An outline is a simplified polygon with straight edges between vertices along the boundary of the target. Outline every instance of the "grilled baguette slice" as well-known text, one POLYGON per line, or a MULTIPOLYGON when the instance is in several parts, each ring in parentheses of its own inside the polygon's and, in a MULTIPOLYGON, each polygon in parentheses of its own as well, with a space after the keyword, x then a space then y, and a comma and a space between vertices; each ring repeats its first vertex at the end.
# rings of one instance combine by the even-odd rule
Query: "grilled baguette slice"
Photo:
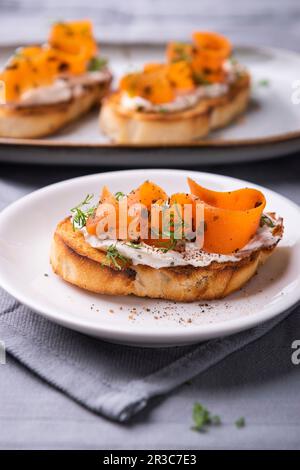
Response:
POLYGON ((213 130, 226 126, 246 110, 250 95, 250 78, 248 74, 244 74, 231 84, 227 94, 217 98, 209 98, 200 100, 196 106, 177 112, 156 113, 135 111, 124 109, 120 103, 120 92, 113 93, 104 100, 99 119, 100 127, 114 142, 125 144, 131 143, 140 144, 159 144, 182 143, 205 137, 213 130))
POLYGON ((67 102, 44 105, 34 105, 28 106, 8 105, 0 105, 0 137, 17 138, 37 138, 47 136, 53 134, 64 126, 82 116, 94 106, 99 104, 110 88, 111 76, 107 80, 100 83, 85 85, 82 93, 74 96, 67 102))
MULTIPOLYGON (((203 268, 196 268, 192 266, 183 266, 155 269, 145 265, 129 265, 120 270, 111 265, 103 252, 94 248, 87 244, 81 232, 74 232, 69 217, 58 224, 53 239, 50 258, 53 270, 66 281, 79 287, 99 294, 120 295, 127 295, 132 294, 141 297, 159 298, 184 302, 189 302, 199 300, 208 300, 222 298, 242 287, 256 272, 259 266, 263 264, 275 248, 276 242, 273 247, 252 251, 248 256, 237 262, 230 262, 222 263, 214 262, 203 268)), ((280 225, 276 235, 281 235, 283 229, 280 225)))

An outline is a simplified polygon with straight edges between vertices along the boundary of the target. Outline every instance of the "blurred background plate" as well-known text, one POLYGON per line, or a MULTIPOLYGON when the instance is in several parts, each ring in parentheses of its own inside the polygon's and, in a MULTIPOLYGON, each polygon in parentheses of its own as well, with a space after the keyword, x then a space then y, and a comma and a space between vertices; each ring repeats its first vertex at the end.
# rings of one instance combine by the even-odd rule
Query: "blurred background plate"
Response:
MULTIPOLYGON (((300 54, 277 49, 242 46, 235 49, 234 54, 236 58, 248 67, 252 76, 252 97, 249 109, 245 115, 237 119, 235 123, 225 129, 211 133, 207 139, 190 143, 161 146, 115 145, 99 132, 97 117, 98 111, 93 111, 83 118, 68 126, 56 135, 42 139, 0 139, 0 161, 24 163, 117 166, 177 166, 182 163, 182 153, 185 148, 184 165, 198 165, 210 163, 228 163, 269 158, 295 152, 300 149, 300 104, 296 105, 300 87, 299 79, 300 61, 300 54)), ((121 75, 140 67, 143 63, 163 59, 165 45, 128 44, 124 45, 112 44, 105 44, 101 46, 103 56, 108 57, 116 82, 121 75)), ((14 46, 1 46, 0 51, 0 63, 3 64, 14 50, 14 46)))

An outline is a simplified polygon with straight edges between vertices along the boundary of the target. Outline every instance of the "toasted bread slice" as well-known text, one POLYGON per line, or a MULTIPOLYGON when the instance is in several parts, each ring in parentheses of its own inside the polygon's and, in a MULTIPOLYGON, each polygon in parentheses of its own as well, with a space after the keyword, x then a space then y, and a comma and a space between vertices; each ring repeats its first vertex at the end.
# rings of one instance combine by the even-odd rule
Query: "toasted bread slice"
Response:
MULTIPOLYGON (((184 302, 189 302, 199 300, 208 300, 222 298, 239 289, 255 274, 259 266, 263 264, 275 248, 276 243, 272 247, 255 250, 239 261, 218 263, 214 261, 209 266, 198 268, 191 266, 183 266, 155 269, 145 265, 129 265, 120 270, 110 264, 106 257, 105 253, 90 246, 85 240, 81 232, 74 231, 69 217, 58 224, 53 239, 50 258, 53 270, 66 281, 79 287, 99 294, 120 295, 127 295, 132 294, 143 297, 159 298, 184 302)), ((277 234, 281 235, 283 229, 281 225, 277 234)))
POLYGON ((95 105, 99 104, 108 91, 111 83, 111 75, 108 79, 100 83, 85 85, 81 93, 72 97, 69 101, 65 102, 45 105, 32 105, 28 106, 8 105, 0 105, 0 137, 17 138, 37 138, 47 136, 52 134, 66 125, 83 115, 95 105))
POLYGON ((208 98, 200 100, 197 105, 178 112, 159 113, 134 111, 125 109, 120 105, 120 92, 113 93, 104 100, 99 119, 100 127, 105 134, 118 143, 155 144, 177 143, 190 141, 207 136, 210 131, 226 126, 246 110, 249 101, 250 91, 250 76, 246 74, 232 83, 227 94, 217 98, 208 98))

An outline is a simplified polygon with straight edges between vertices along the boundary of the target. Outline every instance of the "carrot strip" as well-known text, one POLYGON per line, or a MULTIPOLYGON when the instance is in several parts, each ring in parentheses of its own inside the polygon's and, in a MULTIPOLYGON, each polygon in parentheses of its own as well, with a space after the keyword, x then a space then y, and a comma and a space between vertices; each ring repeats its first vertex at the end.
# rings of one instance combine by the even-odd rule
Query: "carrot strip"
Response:
POLYGON ((152 204, 156 203, 159 201, 164 201, 168 199, 168 196, 162 188, 156 184, 148 180, 143 183, 135 190, 131 191, 128 196, 127 201, 129 206, 135 203, 140 203, 144 205, 150 210, 152 204))
POLYGON ((127 92, 131 96, 140 96, 148 100, 154 104, 161 104, 169 102, 174 99, 174 90, 167 76, 167 67, 162 64, 151 64, 145 66, 144 71, 125 75, 120 82, 120 89, 127 92))
POLYGON ((88 20, 81 20, 83 21, 65 22, 59 22, 54 24, 51 29, 48 42, 54 48, 62 51, 68 54, 77 55, 77 57, 85 58, 87 61, 96 55, 98 51, 97 45, 93 37, 92 23, 88 20))
MULTIPOLYGON (((128 208, 134 204, 139 203, 145 206, 149 212, 153 203, 161 204, 168 199, 168 197, 164 190, 156 184, 149 181, 144 181, 139 187, 128 194, 127 199, 128 208)), ((89 217, 86 224, 86 228, 89 234, 94 235, 96 234, 97 225, 104 216, 103 214, 99 215, 101 212, 101 205, 106 204, 110 204, 114 206, 116 213, 117 220, 116 221, 117 236, 119 229, 119 202, 106 186, 103 186, 102 192, 98 208, 93 215, 89 217)), ((133 217, 128 215, 127 218, 127 224, 128 226, 133 219, 133 217)))
POLYGON ((204 218, 205 222, 204 245, 204 250, 215 253, 224 254, 232 253, 244 247, 255 233, 259 225, 261 216, 266 203, 264 195, 258 190, 247 188, 229 192, 219 192, 210 190, 201 186, 188 177, 188 183, 192 194, 198 197, 204 204, 204 218))
POLYGON ((196 46, 199 50, 204 50, 212 52, 221 57, 225 59, 230 55, 232 48, 230 41, 225 37, 219 34, 212 32, 194 32, 192 36, 194 42, 196 46))
POLYGON ((184 61, 188 62, 191 60, 193 53, 193 48, 192 44, 185 43, 171 42, 167 44, 166 54, 167 60, 172 63, 180 61, 184 61))
POLYGON ((50 33, 48 45, 40 46, 31 46, 18 49, 14 55, 0 74, 0 80, 5 81, 6 101, 9 102, 18 101, 23 92, 29 89, 37 87, 50 85, 58 76, 69 74, 75 75, 85 73, 88 67, 89 61, 97 54, 98 50, 96 42, 93 37, 91 23, 88 20, 65 23, 58 23, 54 24, 50 33))
MULTIPOLYGON (((147 217, 150 218, 150 211, 153 204, 161 206, 169 202, 164 208, 164 217, 168 214, 171 220, 171 225, 168 229, 168 236, 163 223, 164 219, 160 211, 158 222, 158 237, 154 239, 149 236, 144 241, 150 245, 168 248, 172 247, 172 231, 175 235, 175 229, 180 230, 184 215, 183 210, 178 214, 178 209, 174 205, 180 205, 184 211, 185 204, 192 204, 192 230, 196 229, 195 224, 202 221, 196 221, 196 206, 198 202, 204 203, 204 244, 203 249, 209 252, 224 254, 232 253, 244 247, 255 233, 259 225, 261 216, 266 203, 264 195, 256 189, 247 188, 226 192, 214 191, 204 188, 188 177, 188 182, 191 193, 175 193, 169 199, 163 188, 147 180, 137 188, 129 193, 127 197, 128 209, 134 204, 139 203, 145 206, 148 211, 147 217)), ((86 226, 87 232, 95 236, 98 222, 105 216, 101 210, 104 204, 112 204, 115 208, 117 219, 116 224, 117 238, 121 232, 126 234, 133 217, 128 216, 125 227, 119 227, 119 219, 120 203, 107 187, 103 187, 98 208, 93 215, 88 218, 86 226)))
POLYGON ((192 74, 192 70, 190 66, 187 62, 183 61, 177 61, 179 62, 172 63, 167 66, 167 77, 171 84, 176 90, 184 92, 190 91, 194 89, 195 87, 193 80, 192 74))

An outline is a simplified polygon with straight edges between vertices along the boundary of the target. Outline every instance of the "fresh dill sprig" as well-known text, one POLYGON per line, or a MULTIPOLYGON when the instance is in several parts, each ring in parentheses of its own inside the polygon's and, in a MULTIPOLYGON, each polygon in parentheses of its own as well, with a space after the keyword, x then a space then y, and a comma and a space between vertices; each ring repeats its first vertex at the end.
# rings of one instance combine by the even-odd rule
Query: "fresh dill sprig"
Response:
POLYGON ((228 61, 229 59, 229 61, 232 65, 236 65, 238 62, 237 58, 233 56, 229 57, 228 61))
POLYGON ((221 420, 219 416, 217 415, 211 415, 210 411, 201 404, 199 403, 195 403, 193 409, 193 416, 194 426, 191 428, 195 431, 201 432, 205 432, 209 426, 213 425, 217 425, 217 426, 221 424, 221 420))
POLYGON ((267 225, 268 227, 273 228, 275 227, 275 225, 271 218, 264 214, 262 214, 260 221, 260 226, 262 227, 263 225, 267 225))
POLYGON ((266 79, 262 79, 258 81, 258 85, 262 87, 268 87, 270 84, 270 80, 266 79))
POLYGON ((118 201, 124 197, 125 195, 123 192, 119 191, 115 193, 115 197, 117 201, 118 201))
POLYGON ((166 253, 171 250, 173 250, 176 246, 176 240, 171 238, 170 240, 164 241, 159 242, 160 246, 158 247, 157 247, 162 253, 166 253))
POLYGON ((88 66, 88 71, 99 71, 103 69, 107 64, 107 62, 108 62, 106 58, 99 57, 95 57, 91 59, 88 66))
MULTIPOLYGON (((212 426, 219 426, 223 423, 219 415, 212 415, 210 411, 201 404, 196 402, 193 408, 193 414, 192 414, 194 425, 191 429, 198 432, 205 432, 212 426)), ((241 417, 236 420, 234 424, 238 429, 242 428, 246 426, 246 419, 243 417, 241 417)))
POLYGON ((244 417, 242 417, 238 418, 235 422, 235 424, 237 428, 241 428, 245 427, 246 423, 246 421, 244 417))
POLYGON ((212 83, 208 80, 202 75, 198 73, 194 73, 193 76, 193 78, 196 84, 199 85, 209 85, 212 83))
POLYGON ((125 244, 128 246, 135 249, 140 249, 142 245, 142 244, 138 242, 136 243, 132 241, 129 241, 125 244))
POLYGON ((124 264, 126 264, 129 260, 129 259, 122 255, 117 249, 114 243, 107 248, 106 255, 106 259, 113 264, 113 265, 117 270, 121 270, 124 264), (121 260, 121 265, 120 263, 121 260))
POLYGON ((83 201, 69 211, 73 214, 72 219, 73 231, 78 230, 82 228, 86 225, 87 219, 93 214, 96 207, 97 206, 94 206, 86 208, 84 207, 89 205, 94 196, 93 194, 88 194, 83 201))

